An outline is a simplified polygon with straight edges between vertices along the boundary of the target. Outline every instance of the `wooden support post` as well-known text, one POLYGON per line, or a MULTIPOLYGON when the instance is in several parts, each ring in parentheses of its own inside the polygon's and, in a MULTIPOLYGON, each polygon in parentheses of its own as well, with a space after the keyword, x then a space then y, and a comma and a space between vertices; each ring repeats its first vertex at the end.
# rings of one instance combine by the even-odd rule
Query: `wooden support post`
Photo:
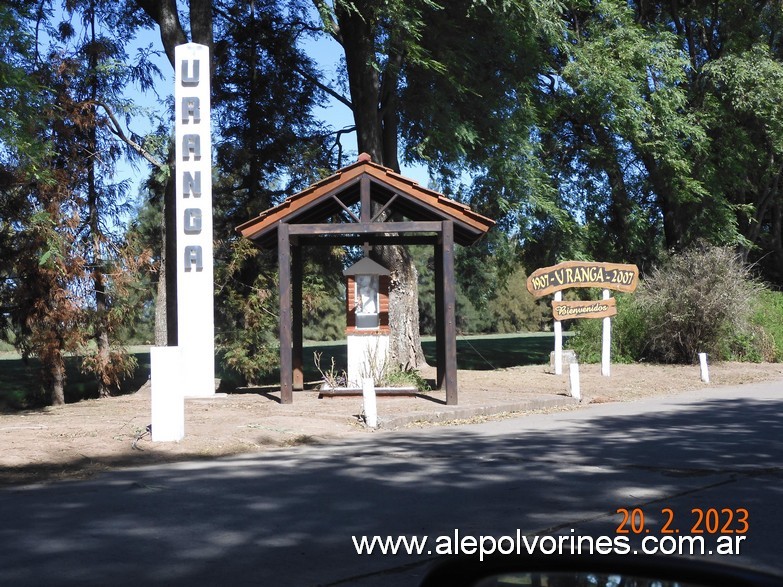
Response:
POLYGON ((444 383, 446 358, 445 353, 445 318, 443 296, 443 264, 442 235, 439 235, 437 243, 434 248, 434 264, 435 304, 435 326, 436 348, 436 388, 441 389, 444 383))
POLYGON ((371 204, 370 181, 369 176, 363 176, 360 180, 360 221, 363 223, 367 223, 371 222, 372 216, 371 204))
POLYGON ((443 273, 442 277, 444 316, 444 344, 446 401, 447 405, 456 405, 458 401, 457 370, 456 359, 456 316, 455 312, 456 300, 454 254, 454 230, 452 221, 442 221, 442 257, 443 273))
MULTIPOLYGON (((555 337, 554 360, 554 369, 556 375, 562 375, 562 348, 563 344, 562 327, 562 323, 558 320, 554 320, 554 333, 555 337)), ((557 291, 554 295, 554 301, 562 301, 562 291, 557 291)))
POLYGON ((302 248, 294 236, 291 240, 292 248, 292 319, 292 342, 293 390, 304 390, 303 355, 303 333, 302 282, 303 278, 302 255, 302 248))
POLYGON ((293 400, 292 361, 292 337, 291 290, 291 260, 289 224, 281 222, 278 226, 278 247, 280 323, 279 327, 280 353, 281 404, 290 404, 293 400))

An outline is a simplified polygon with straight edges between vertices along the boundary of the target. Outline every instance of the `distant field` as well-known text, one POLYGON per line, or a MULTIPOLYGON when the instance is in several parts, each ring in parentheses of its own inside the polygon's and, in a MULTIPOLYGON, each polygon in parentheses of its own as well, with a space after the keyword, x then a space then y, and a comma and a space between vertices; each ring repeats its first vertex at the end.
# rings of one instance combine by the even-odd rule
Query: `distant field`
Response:
MULTIPOLYGON (((16 408, 24 406, 49 403, 42 398, 39 381, 40 363, 37 359, 31 359, 25 362, 14 352, 1 352, 0 357, 0 408, 16 408)), ((66 402, 74 402, 84 398, 97 397, 97 384, 93 378, 79 370, 77 357, 66 357, 66 402)), ((145 349, 135 349, 132 353, 136 357, 139 364, 133 377, 123 384, 123 392, 135 391, 148 379, 150 368, 149 350, 145 349)))
MULTIPOLYGON (((478 335, 458 336, 457 341, 457 361, 458 369, 475 370, 489 370, 516 366, 545 363, 549 361, 549 353, 554 349, 554 337, 552 333, 525 333, 524 334, 478 335)), ((337 342, 308 342, 304 346, 305 375, 317 375, 312 359, 313 352, 321 352, 323 356, 321 362, 323 368, 329 366, 331 357, 335 357, 335 363, 339 369, 344 369, 347 362, 345 341, 337 342)), ((435 364, 435 337, 424 337, 422 343, 425 356, 429 364, 435 364)), ((280 377, 276 373, 272 380, 280 377)))
MULTIPOLYGON (((554 349, 554 335, 550 333, 527 333, 520 334, 486 335, 462 336, 457 338, 457 359, 458 369, 475 370, 489 370, 517 366, 545 363, 549 361, 549 353, 554 349)), ((427 338, 423 343, 423 348, 429 363, 435 363, 435 340, 427 338)))
MULTIPOLYGON (((459 369, 476 370, 487 370, 548 362, 549 353, 553 348, 553 335, 549 333, 529 333, 525 334, 458 336, 457 341, 457 363, 459 369)), ((15 408, 43 403, 38 382, 39 363, 35 358, 25 362, 14 352, 0 352, 0 408, 15 408)), ((344 370, 347 364, 345 341, 333 342, 306 342, 304 346, 305 381, 314 381, 320 379, 313 357, 314 352, 322 353, 321 366, 328 370, 333 356, 337 370, 344 370)), ((67 369, 66 402, 72 402, 96 396, 97 386, 92 378, 79 372, 77 358, 68 358, 67 369)), ((137 390, 149 377, 150 363, 148 347, 132 347, 131 351, 137 359, 139 366, 133 378, 124 384, 124 392, 137 390)), ((428 363, 435 364, 435 339, 427 336, 423 341, 423 347, 428 363)), ((279 378, 279 373, 275 372, 266 377, 262 383, 274 384, 279 378)), ((218 377, 232 377, 225 374, 218 373, 218 377)))

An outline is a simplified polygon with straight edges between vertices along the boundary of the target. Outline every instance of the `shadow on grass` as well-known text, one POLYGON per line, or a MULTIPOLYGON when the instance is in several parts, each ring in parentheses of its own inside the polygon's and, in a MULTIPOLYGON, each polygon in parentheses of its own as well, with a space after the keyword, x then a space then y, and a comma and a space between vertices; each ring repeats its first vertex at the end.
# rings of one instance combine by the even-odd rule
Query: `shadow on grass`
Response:
MULTIPOLYGON (((41 387, 40 380, 41 363, 36 357, 25 360, 16 356, 7 356, 0 359, 0 411, 14 411, 22 409, 34 409, 50 404, 50 398, 45 395, 41 387)), ((94 376, 81 372, 79 357, 70 356, 65 359, 66 369, 65 403, 74 403, 79 401, 98 397, 98 386, 94 376)), ((150 377, 150 352, 130 353, 137 359, 137 366, 130 378, 123 381, 121 388, 116 395, 121 395, 137 391, 150 377)))
MULTIPOLYGON (((457 368, 464 370, 491 370, 519 366, 542 364, 549 362, 549 353, 554 349, 554 336, 549 333, 538 333, 534 334, 494 335, 479 337, 457 337, 457 368)), ((428 363, 434 365, 436 361, 435 340, 425 340, 422 345, 428 363)))

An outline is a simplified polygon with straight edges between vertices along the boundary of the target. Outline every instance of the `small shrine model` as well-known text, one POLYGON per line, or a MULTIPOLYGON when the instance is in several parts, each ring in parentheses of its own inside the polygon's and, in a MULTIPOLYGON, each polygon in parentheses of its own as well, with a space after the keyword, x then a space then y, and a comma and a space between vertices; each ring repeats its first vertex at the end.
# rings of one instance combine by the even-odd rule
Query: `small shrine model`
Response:
POLYGON ((346 299, 347 373, 348 385, 361 387, 363 378, 380 379, 386 367, 388 355, 390 330, 388 305, 390 278, 390 271, 366 256, 343 272, 346 277, 346 299))
POLYGON ((293 195, 237 227, 237 231, 263 249, 277 252, 279 275, 280 402, 292 404, 294 390, 304 390, 303 305, 302 283, 306 248, 339 246, 364 247, 365 257, 345 272, 349 290, 347 295, 348 385, 361 384, 362 372, 369 366, 383 367, 390 339, 388 300, 390 281, 388 270, 369 258, 370 247, 393 245, 418 245, 431 248, 434 263, 435 307, 435 344, 436 388, 445 388, 447 405, 456 405, 458 398, 456 352, 456 302, 454 245, 469 246, 482 238, 494 224, 492 220, 449 198, 372 161, 371 156, 363 152, 355 163, 293 195))

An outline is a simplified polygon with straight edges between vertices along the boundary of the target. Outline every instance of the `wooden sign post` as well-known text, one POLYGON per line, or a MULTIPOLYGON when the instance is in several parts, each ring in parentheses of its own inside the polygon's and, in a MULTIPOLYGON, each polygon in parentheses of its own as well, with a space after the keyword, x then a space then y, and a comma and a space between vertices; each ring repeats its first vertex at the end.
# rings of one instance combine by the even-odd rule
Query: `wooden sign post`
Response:
POLYGON ((617 315, 616 300, 610 297, 610 290, 625 292, 634 292, 638 284, 638 269, 635 265, 595 262, 568 261, 557 265, 536 270, 527 278, 527 290, 536 297, 554 294, 552 305, 554 321, 555 347, 555 374, 562 375, 562 320, 571 319, 603 318, 602 353, 602 375, 610 376, 611 322, 611 317, 617 315), (562 291, 573 287, 595 287, 603 289, 602 299, 595 301, 562 301, 562 291))
MULTIPOLYGON (((611 318, 607 316, 603 318, 602 331, 602 376, 610 376, 610 365, 611 343, 611 318)), ((603 300, 610 300, 610 293, 609 289, 604 289, 602 293, 603 300)), ((615 308, 615 316, 616 314, 616 306, 615 308)))

